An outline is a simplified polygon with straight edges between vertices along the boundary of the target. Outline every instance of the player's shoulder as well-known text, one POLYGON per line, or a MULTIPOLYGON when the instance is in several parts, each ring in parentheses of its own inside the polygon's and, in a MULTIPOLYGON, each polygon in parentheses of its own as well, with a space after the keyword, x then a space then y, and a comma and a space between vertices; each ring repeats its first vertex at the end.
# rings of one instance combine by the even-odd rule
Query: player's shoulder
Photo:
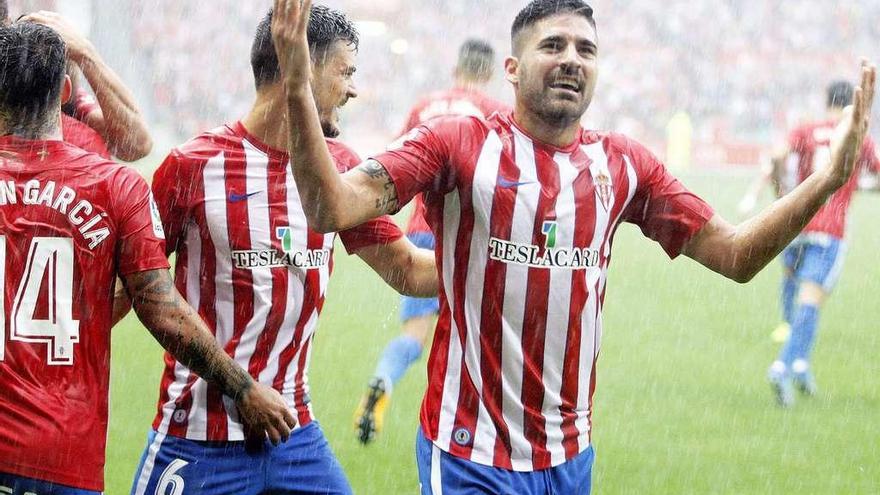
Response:
POLYGON ((337 139, 331 138, 325 138, 329 151, 335 163, 338 170, 342 171, 346 171, 360 164, 362 160, 358 154, 348 145, 337 139))
POLYGON ((652 155, 647 147, 638 141, 624 134, 615 132, 598 130, 584 130, 582 134, 582 141, 584 145, 601 144, 608 156, 617 155, 624 155, 630 158, 640 158, 646 155, 652 155))
POLYGON ((242 149, 244 137, 228 124, 203 132, 171 150, 170 154, 181 166, 200 166, 210 159, 228 151, 238 151, 242 149))

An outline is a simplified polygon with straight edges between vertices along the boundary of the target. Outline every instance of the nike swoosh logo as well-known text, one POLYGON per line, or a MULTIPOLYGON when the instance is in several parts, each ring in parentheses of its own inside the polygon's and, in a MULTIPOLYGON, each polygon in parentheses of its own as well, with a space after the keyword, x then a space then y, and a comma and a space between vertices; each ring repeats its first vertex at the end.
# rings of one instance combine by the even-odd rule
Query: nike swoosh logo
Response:
POLYGON ((535 181, 528 181, 516 182, 508 180, 504 178, 498 178, 498 185, 503 188, 512 188, 521 186, 526 185, 535 184, 535 181))
POLYGON ((230 193, 229 198, 229 202, 234 203, 246 200, 251 197, 263 191, 258 191, 253 193, 247 194, 240 194, 230 193))

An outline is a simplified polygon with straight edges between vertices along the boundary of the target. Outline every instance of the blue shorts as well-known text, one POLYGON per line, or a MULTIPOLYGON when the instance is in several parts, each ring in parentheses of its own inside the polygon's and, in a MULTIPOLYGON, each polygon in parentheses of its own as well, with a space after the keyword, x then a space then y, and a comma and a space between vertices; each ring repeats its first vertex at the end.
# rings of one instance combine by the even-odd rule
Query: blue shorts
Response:
POLYGON ((813 237, 807 235, 796 238, 783 252, 783 263, 797 281, 802 282, 812 282, 820 286, 827 292, 831 292, 838 280, 842 269, 846 251, 846 244, 841 240, 829 236, 813 237))
POLYGON ((594 460, 594 452, 592 446, 574 458, 556 467, 537 471, 521 472, 487 466, 454 456, 441 450, 425 437, 421 429, 418 431, 416 453, 421 495, 472 495, 495 494, 536 495, 563 494, 568 495, 589 495, 591 490, 591 472, 594 460))
MULTIPOLYGON (((401 304, 400 313, 401 321, 405 322, 412 319, 437 314, 439 313, 439 302, 438 298, 421 298, 406 296, 401 296, 401 304)), ((435 246, 435 239, 432 233, 428 232, 414 232, 407 236, 413 244, 417 247, 425 249, 434 250, 435 246)))
POLYGON ((100 492, 80 489, 61 485, 45 481, 7 474, 0 473, 0 495, 25 495, 29 494, 38 495, 100 495, 100 492))
POLYGON ((255 451, 245 448, 245 442, 203 442, 162 435, 154 431, 148 435, 148 444, 136 473, 131 492, 138 495, 221 495, 255 495, 263 493, 284 494, 319 494, 323 495, 352 494, 351 488, 340 465, 331 450, 317 422, 313 421, 304 427, 294 431, 288 441, 276 447, 267 441, 255 451))

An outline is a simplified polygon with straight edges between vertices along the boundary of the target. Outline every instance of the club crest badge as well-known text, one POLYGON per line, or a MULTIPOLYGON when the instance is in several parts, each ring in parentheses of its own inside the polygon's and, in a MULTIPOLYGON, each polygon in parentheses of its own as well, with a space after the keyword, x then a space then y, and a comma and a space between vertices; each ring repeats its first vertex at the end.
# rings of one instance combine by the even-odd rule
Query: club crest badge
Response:
POLYGON ((599 170, 597 174, 595 174, 594 179, 596 193, 602 205, 606 211, 609 211, 611 205, 614 192, 613 189, 613 185, 611 177, 607 170, 599 170))

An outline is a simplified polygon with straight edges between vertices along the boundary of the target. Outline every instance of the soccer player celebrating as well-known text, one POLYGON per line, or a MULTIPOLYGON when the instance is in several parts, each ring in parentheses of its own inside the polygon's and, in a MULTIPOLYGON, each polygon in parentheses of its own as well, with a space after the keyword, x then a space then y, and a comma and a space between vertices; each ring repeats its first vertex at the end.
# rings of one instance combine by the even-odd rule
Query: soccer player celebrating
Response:
MULTIPOLYGON (((439 311, 439 302, 437 298, 418 298, 402 295, 401 306, 402 334, 390 342, 383 351, 367 390, 355 413, 355 428, 360 442, 366 444, 373 440, 376 433, 381 431, 393 387, 403 376, 411 365, 421 357, 422 351, 435 322, 435 317, 439 311)), ((433 93, 417 103, 410 112, 402 135, 430 119, 443 116, 468 115, 485 119, 494 113, 508 110, 507 106, 485 95, 482 91, 492 78, 495 60, 493 47, 483 40, 472 39, 465 42, 459 49, 458 61, 454 71, 455 84, 452 89, 433 93)), ((414 207, 407 227, 407 236, 417 247, 434 250, 434 236, 424 217, 426 208, 420 194, 413 199, 414 207)))
POLYGON ((626 137, 581 129, 579 122, 590 103, 597 78, 599 48, 592 8, 580 0, 534 0, 518 13, 512 27, 512 56, 505 60, 505 75, 516 91, 514 113, 494 116, 487 122, 473 118, 436 119, 414 130, 398 148, 382 154, 340 176, 323 139, 310 85, 310 68, 303 12, 311 1, 276 0, 273 30, 287 92, 291 149, 300 159, 291 166, 310 224, 321 230, 343 229, 397 209, 419 192, 424 193, 428 222, 437 237, 438 269, 441 276, 441 309, 428 366, 429 382, 422 408, 416 454, 423 493, 589 493, 591 484, 591 416, 596 364, 602 327, 601 313, 613 234, 621 221, 635 223, 672 257, 683 253, 714 271, 740 282, 747 282, 794 238, 825 201, 849 180, 866 134, 876 69, 864 65, 852 112, 841 121, 832 140, 830 166, 806 179, 797 189, 742 225, 732 226, 682 186, 648 150, 626 137))
POLYGON ((121 160, 129 162, 141 159, 149 153, 152 147, 152 139, 134 97, 118 75, 105 62, 90 41, 80 34, 68 20, 55 12, 41 11, 24 16, 22 20, 41 24, 51 28, 60 34, 67 45, 69 61, 68 73, 74 85, 71 98, 63 105, 62 126, 65 140, 82 148, 107 157, 111 154, 121 160), (93 99, 80 85, 80 74, 84 77, 97 96, 93 99))
MULTIPOLYGON (((836 284, 841 271, 846 250, 845 235, 849 206, 862 171, 880 172, 880 160, 871 138, 866 138, 853 175, 828 201, 816 214, 800 235, 783 251, 784 274, 781 295, 784 321, 790 328, 790 333, 777 359, 770 367, 768 377, 779 405, 789 407, 794 403, 794 387, 809 397, 817 392, 815 379, 810 369, 809 360, 816 334, 820 308, 836 284)), ((803 125, 792 131, 785 146, 772 159, 775 183, 782 185, 782 193, 787 189, 784 184, 799 184, 812 175, 825 169, 831 164, 833 134, 841 120, 848 118, 844 109, 853 103, 854 86, 846 81, 837 81, 829 86, 827 92, 827 117, 823 120, 803 125)))
MULTIPOLYGON (((173 150, 154 175, 153 188, 166 231, 168 252, 176 252, 176 284, 213 330, 218 343, 257 380, 280 391, 299 422, 284 446, 245 445, 245 426, 218 387, 192 375, 187 366, 167 356, 156 419, 131 491, 137 495, 163 493, 173 478, 177 493, 226 494, 290 493, 351 493, 349 484, 312 413, 308 383, 308 369, 313 340, 330 273, 335 234, 322 234, 310 228, 288 162, 300 159, 288 156, 286 99, 270 29, 271 11, 258 26, 250 57, 258 96, 246 118, 210 131, 173 150)), ((344 14, 322 7, 313 8, 306 32, 311 52, 321 134, 332 151, 334 166, 343 171, 361 162, 353 152, 333 138, 340 133, 338 109, 357 95, 352 79, 359 35, 344 14)), ((398 291, 422 297, 437 295, 438 280, 432 252, 415 248, 387 216, 339 234, 348 252, 355 252, 398 291)))
POLYGON ((60 141, 61 103, 72 90, 65 73, 66 49, 61 37, 49 28, 24 21, 0 29, 0 174, 0 326, 0 494, 74 495, 95 494, 102 490, 110 362, 110 329, 113 287, 117 275, 121 277, 139 318, 168 351, 212 384, 231 402, 259 439, 268 433, 273 443, 287 437, 295 421, 278 392, 257 383, 216 344, 203 322, 173 286, 165 256, 162 226, 151 199, 149 187, 136 172, 60 141))

